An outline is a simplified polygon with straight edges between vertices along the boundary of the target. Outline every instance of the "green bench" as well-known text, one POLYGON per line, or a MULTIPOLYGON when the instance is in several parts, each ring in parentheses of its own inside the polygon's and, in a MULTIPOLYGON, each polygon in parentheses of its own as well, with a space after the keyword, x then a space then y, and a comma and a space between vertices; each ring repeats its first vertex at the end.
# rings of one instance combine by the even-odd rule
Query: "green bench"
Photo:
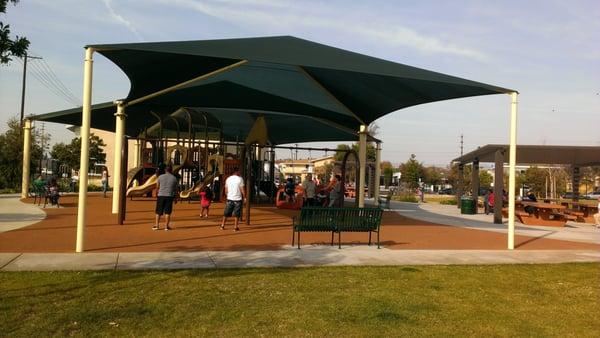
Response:
POLYGON ((377 232, 377 245, 380 249, 380 239, 379 232, 383 210, 380 208, 335 208, 313 207, 302 207, 299 217, 293 217, 292 231, 293 229, 292 245, 294 247, 296 232, 298 237, 298 249, 300 249, 300 232, 331 232, 331 245, 333 245, 334 233, 338 233, 338 247, 341 248, 341 232, 369 232, 369 245, 371 245, 371 236, 373 232, 377 232))

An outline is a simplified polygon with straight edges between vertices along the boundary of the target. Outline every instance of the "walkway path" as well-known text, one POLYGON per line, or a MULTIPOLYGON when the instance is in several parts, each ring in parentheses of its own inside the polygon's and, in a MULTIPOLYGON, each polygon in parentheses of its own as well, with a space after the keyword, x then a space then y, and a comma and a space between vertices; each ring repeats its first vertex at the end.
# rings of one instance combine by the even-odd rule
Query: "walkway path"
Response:
POLYGON ((162 269, 225 268, 273 267, 288 267, 364 265, 445 265, 497 264, 589 262, 600 263, 600 251, 582 250, 526 250, 518 251, 496 250, 393 250, 382 248, 359 246, 340 249, 324 246, 309 246, 300 250, 289 247, 282 250, 270 251, 223 251, 177 252, 115 253, 22 253, 0 253, 0 271, 100 270, 139 270, 162 269))
POLYGON ((20 195, 14 194, 7 194, 3 195, 0 195, 0 233, 18 229, 38 222, 46 217, 46 215, 37 205, 21 202, 19 199, 20 195))
MULTIPOLYGON (((460 214, 460 209, 455 206, 449 205, 443 205, 436 203, 412 203, 391 201, 391 209, 404 216, 433 223, 450 225, 465 228, 483 230, 501 233, 507 233, 507 219, 504 219, 504 224, 493 224, 493 215, 478 214, 474 215, 460 214)), ((526 226, 516 221, 515 234, 539 238, 544 238, 589 243, 600 244, 600 229, 596 229, 594 225, 574 222, 567 222, 567 227, 526 226)))

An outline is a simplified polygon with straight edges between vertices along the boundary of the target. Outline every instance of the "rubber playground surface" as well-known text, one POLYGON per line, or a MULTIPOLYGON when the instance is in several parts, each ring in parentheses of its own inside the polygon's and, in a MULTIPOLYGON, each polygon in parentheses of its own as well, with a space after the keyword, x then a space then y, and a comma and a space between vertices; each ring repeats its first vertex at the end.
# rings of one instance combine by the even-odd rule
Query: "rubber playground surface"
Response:
MULTIPOLYGON (((85 245, 86 252, 146 252, 169 251, 206 251, 277 250, 292 243, 291 219, 298 211, 278 209, 272 206, 260 205, 251 207, 251 225, 241 222, 239 232, 234 232, 231 218, 225 230, 219 229, 224 203, 212 203, 209 218, 199 218, 200 208, 198 201, 178 203, 174 205, 172 231, 163 231, 164 219, 160 230, 152 231, 155 199, 137 198, 127 202, 127 217, 124 225, 117 225, 116 215, 111 214, 111 198, 104 198, 99 195, 89 195, 88 200, 88 209, 85 245)), ((381 245, 389 249, 434 250, 501 250, 506 248, 506 234, 437 224, 411 219, 392 211, 385 211, 382 222, 381 245)), ((44 210, 47 214, 46 219, 21 229, 0 233, 0 252, 73 252, 75 247, 77 207, 77 196, 63 196, 61 200, 62 208, 48 207, 44 210)), ((600 250, 600 245, 595 244, 530 237, 516 235, 515 240, 517 250, 600 250)), ((302 245, 330 245, 330 233, 302 233, 302 245)), ((368 233, 342 233, 342 245, 367 245, 368 233)))

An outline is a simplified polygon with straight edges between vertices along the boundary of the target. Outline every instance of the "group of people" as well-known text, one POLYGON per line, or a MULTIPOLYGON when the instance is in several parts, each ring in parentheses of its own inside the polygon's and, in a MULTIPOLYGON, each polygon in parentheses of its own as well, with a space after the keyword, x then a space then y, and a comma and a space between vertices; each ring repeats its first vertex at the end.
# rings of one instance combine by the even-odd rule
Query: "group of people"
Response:
MULTIPOLYGON (((178 179, 173 173, 172 165, 166 167, 165 172, 159 175, 157 182, 157 200, 155 210, 155 223, 152 228, 154 230, 160 230, 160 218, 165 214, 165 230, 171 230, 170 222, 174 203, 178 188, 178 179)), ((239 221, 241 217, 242 206, 245 199, 244 182, 240 175, 239 168, 235 167, 232 175, 227 178, 225 182, 225 193, 227 199, 220 227, 223 231, 229 217, 234 217, 234 231, 239 231, 239 221)), ((200 192, 200 201, 201 209, 200 218, 208 218, 213 196, 212 189, 208 186, 204 186, 200 192)))
MULTIPOLYGON (((494 212, 495 197, 495 193, 492 189, 488 189, 484 197, 484 206, 485 214, 488 215, 494 212)), ((508 202, 508 197, 507 192, 503 189, 502 196, 503 205, 508 202)))
MULTIPOLYGON (((341 176, 338 174, 334 175, 326 187, 322 187, 319 190, 319 184, 313 179, 312 174, 307 174, 306 178, 302 181, 301 185, 304 191, 304 201, 303 205, 308 206, 326 206, 330 207, 339 205, 343 198, 341 183, 341 176)), ((293 179, 291 177, 286 180, 284 190, 286 197, 288 203, 294 203, 296 196, 296 185, 293 179)))
POLYGON ((49 199, 51 205, 58 205, 59 200, 60 196, 58 183, 56 178, 53 176, 47 181, 43 179, 41 175, 35 179, 33 183, 37 190, 44 192, 49 199))

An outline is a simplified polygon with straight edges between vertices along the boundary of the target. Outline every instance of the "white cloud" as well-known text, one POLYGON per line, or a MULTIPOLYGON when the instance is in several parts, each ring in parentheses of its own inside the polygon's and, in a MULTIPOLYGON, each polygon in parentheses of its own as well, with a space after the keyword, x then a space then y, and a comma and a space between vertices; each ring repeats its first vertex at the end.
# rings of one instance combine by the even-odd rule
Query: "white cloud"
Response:
POLYGON ((293 2, 274 2, 259 0, 219 0, 207 1, 185 0, 156 0, 162 3, 187 9, 191 9, 206 15, 228 22, 241 25, 248 25, 253 27, 262 26, 283 30, 288 30, 302 28, 322 28, 343 33, 351 33, 361 37, 367 41, 375 41, 392 46, 402 46, 410 48, 426 53, 439 53, 465 57, 479 61, 486 61, 489 57, 484 53, 471 48, 444 41, 421 33, 413 29, 400 25, 386 25, 369 22, 359 22, 342 17, 335 9, 320 5, 307 6, 304 2, 301 8, 293 2), (337 15, 337 19, 332 19, 332 15, 337 15))
POLYGON ((123 25, 130 31, 134 34, 139 41, 143 41, 144 40, 141 36, 137 30, 130 21, 126 19, 115 11, 111 4, 111 0, 103 0, 104 5, 105 5, 109 12, 112 19, 119 23, 123 25))

